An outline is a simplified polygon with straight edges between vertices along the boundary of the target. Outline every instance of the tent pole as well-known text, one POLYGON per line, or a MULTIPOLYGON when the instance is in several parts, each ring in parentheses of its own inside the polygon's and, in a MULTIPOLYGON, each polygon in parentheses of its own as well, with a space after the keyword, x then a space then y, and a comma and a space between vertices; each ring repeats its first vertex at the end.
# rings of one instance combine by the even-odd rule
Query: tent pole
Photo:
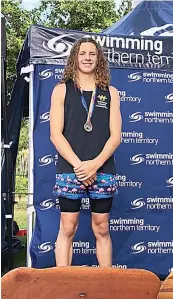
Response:
POLYGON ((29 77, 30 78, 29 83, 29 148, 28 167, 28 190, 27 209, 27 266, 31 268, 31 263, 30 252, 29 252, 33 229, 34 212, 33 201, 33 192, 34 188, 33 183, 33 165, 34 161, 33 144, 33 126, 34 122, 33 107, 33 76, 34 72, 32 71, 31 70, 29 77))
POLYGON ((13 182, 13 178, 11 179, 12 175, 11 152, 9 140, 8 127, 7 113, 6 92, 6 62, 4 58, 1 58, 1 66, 2 70, 1 75, 2 75, 1 82, 1 96, 3 115, 3 135, 4 143, 3 147, 5 159, 6 171, 6 189, 4 193, 3 194, 2 198, 5 202, 6 210, 5 216, 6 220, 7 231, 8 253, 8 270, 9 270, 13 269, 13 265, 12 244, 12 236, 13 210, 13 200, 12 189, 14 185, 13 182))

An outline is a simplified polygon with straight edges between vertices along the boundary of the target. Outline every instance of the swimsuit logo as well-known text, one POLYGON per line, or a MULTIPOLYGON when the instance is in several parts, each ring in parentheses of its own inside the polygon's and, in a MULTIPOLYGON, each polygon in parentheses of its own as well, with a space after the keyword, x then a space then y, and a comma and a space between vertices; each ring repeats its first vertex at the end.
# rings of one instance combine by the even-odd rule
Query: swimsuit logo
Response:
POLYGON ((108 98, 106 96, 102 95, 98 95, 98 98, 102 101, 104 101, 108 98))
POLYGON ((98 107, 107 109, 107 101, 106 103, 107 97, 103 95, 99 95, 96 97, 100 99, 98 100, 97 101, 96 107, 98 107))

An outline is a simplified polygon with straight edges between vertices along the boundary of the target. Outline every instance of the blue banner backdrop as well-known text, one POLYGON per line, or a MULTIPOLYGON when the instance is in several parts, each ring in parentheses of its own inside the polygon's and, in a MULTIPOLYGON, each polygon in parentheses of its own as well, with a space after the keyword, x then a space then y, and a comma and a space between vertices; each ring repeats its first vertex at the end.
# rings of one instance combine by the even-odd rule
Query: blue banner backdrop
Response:
MULTIPOLYGON (((173 249, 173 223, 172 219, 173 207, 173 155, 171 151, 173 144, 172 134, 173 130, 173 73, 158 70, 120 69, 111 68, 112 83, 119 91, 121 99, 121 109, 123 121, 122 138, 122 143, 116 153, 117 177, 119 188, 119 193, 114 202, 110 217, 110 228, 113 244, 113 266, 120 268, 141 268, 150 270, 161 277, 167 276, 173 265, 172 259, 173 249)), ((51 94, 54 87, 61 78, 63 71, 63 66, 47 65, 36 65, 34 75, 34 153, 34 205, 36 212, 35 228, 30 248, 31 252, 32 266, 36 268, 42 268, 55 266, 54 248, 59 226, 59 209, 58 198, 52 192, 55 183, 56 165, 58 161, 58 155, 50 140, 49 115, 51 94)), ((93 267, 98 265, 95 254, 95 242, 90 223, 90 210, 88 198, 83 198, 79 227, 73 243, 73 265, 88 265, 93 267)))

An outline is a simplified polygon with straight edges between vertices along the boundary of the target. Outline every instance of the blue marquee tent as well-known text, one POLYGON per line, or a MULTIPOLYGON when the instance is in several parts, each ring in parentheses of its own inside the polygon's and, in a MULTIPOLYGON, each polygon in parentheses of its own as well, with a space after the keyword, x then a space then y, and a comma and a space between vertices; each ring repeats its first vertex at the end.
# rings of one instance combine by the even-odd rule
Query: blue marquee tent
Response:
POLYGON ((168 36, 173 35, 173 1, 142 1, 131 11, 127 15, 107 29, 102 32, 105 34, 114 35, 118 34, 125 35, 133 35, 137 36, 141 35, 154 36, 168 36))
MULTIPOLYGON (((119 189, 119 195, 113 206, 110 221, 110 228, 114 246, 113 266, 121 268, 144 268, 152 271, 161 277, 167 276, 172 266, 171 255, 173 251, 172 231, 173 185, 172 157, 169 149, 173 145, 171 135, 173 119, 172 107, 173 99, 172 89, 173 77, 173 59, 172 54, 173 42, 171 36, 164 36, 140 37, 138 32, 130 29, 125 32, 107 32, 119 23, 100 34, 96 34, 66 30, 52 29, 41 26, 31 26, 29 30, 18 60, 17 69, 18 75, 11 99, 11 106, 14 119, 13 126, 9 127, 11 139, 15 147, 15 155, 17 151, 17 140, 24 103, 26 97, 29 103, 30 133, 29 156, 28 223, 28 265, 37 268, 51 267, 55 265, 54 251, 59 222, 59 200, 52 193, 58 159, 56 152, 49 139, 49 114, 51 93, 54 86, 62 77, 63 69, 70 50, 74 42, 85 35, 90 35, 100 43, 106 55, 110 65, 112 78, 111 84, 117 87, 120 94, 123 120, 122 144, 117 153, 117 178, 119 189), (35 225, 34 230, 32 225, 35 218, 35 225)), ((97 261, 95 257, 95 241, 91 232, 90 223, 88 198, 83 198, 80 225, 79 229, 73 243, 74 256, 73 265, 84 265, 97 266, 97 261)), ((160 27, 165 26, 165 22, 147 24, 142 22, 139 32, 144 31, 154 26, 160 27)), ((120 22, 122 29, 130 15, 134 13, 142 5, 149 5, 149 3, 142 3, 120 22)), ((145 8, 142 13, 148 12, 145 8)), ((142 17, 146 20, 148 15, 142 17)))

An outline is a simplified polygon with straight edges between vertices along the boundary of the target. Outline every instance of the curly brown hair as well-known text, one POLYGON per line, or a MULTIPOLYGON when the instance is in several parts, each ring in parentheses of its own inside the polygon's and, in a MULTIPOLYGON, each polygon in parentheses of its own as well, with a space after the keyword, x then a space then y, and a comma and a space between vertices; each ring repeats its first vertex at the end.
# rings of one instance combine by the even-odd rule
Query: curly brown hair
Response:
POLYGON ((72 79, 77 87, 80 88, 78 78, 78 60, 77 60, 80 47, 81 44, 84 43, 89 42, 94 44, 97 50, 97 62, 96 67, 94 72, 95 74, 95 84, 100 87, 100 88, 105 89, 109 86, 110 82, 110 76, 108 64, 101 47, 94 39, 90 38, 86 37, 88 38, 83 38, 79 40, 75 43, 74 44, 72 48, 65 67, 63 75, 63 80, 62 78, 61 83, 64 83, 70 79, 72 79))

